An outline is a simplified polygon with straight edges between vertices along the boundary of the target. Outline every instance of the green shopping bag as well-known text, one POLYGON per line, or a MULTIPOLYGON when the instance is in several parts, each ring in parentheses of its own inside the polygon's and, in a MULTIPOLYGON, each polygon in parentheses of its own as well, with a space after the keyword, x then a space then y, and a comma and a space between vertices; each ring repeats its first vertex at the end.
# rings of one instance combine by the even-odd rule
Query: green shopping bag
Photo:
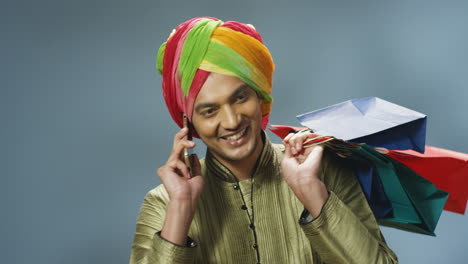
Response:
POLYGON ((388 157, 380 153, 367 145, 363 144, 360 148, 353 150, 353 156, 365 160, 376 169, 383 186, 384 191, 391 203, 394 210, 378 222, 383 225, 408 231, 435 236, 434 231, 448 197, 448 193, 438 189, 430 182, 399 162, 388 157))

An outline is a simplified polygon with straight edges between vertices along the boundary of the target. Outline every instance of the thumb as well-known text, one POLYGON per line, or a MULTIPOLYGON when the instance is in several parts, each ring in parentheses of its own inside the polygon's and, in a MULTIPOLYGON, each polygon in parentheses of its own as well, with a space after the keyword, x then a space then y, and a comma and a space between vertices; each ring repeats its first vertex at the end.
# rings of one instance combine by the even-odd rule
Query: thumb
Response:
POLYGON ((318 165, 316 164, 320 164, 323 154, 324 147, 322 146, 324 145, 317 145, 316 147, 315 145, 305 160, 303 164, 308 167, 312 167, 318 165))

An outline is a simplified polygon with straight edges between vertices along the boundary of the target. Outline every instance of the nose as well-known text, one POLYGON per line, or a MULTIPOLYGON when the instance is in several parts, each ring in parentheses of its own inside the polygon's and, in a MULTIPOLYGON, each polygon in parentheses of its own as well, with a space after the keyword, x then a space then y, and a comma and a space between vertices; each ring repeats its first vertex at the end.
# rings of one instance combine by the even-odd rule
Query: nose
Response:
POLYGON ((225 106, 222 110, 222 115, 220 115, 221 119, 221 125, 224 129, 229 130, 236 130, 239 126, 241 122, 241 115, 236 111, 235 107, 229 106, 225 106))

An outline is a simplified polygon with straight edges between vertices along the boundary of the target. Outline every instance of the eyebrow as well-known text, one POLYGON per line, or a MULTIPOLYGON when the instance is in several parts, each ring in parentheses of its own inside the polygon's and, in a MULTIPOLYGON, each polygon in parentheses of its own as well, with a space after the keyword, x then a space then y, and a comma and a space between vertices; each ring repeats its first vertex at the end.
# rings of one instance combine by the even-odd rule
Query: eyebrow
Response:
MULTIPOLYGON (((246 89, 250 89, 249 84, 248 86, 245 82, 244 84, 242 84, 229 96, 230 100, 238 95, 246 89)), ((202 104, 198 104, 195 108, 195 111, 198 112, 202 109, 216 106, 218 104, 212 103, 200 103, 202 104)))
POLYGON ((231 94, 230 98, 233 98, 237 96, 242 92, 244 92, 246 89, 250 89, 250 87, 246 84, 245 83, 241 85, 231 94))

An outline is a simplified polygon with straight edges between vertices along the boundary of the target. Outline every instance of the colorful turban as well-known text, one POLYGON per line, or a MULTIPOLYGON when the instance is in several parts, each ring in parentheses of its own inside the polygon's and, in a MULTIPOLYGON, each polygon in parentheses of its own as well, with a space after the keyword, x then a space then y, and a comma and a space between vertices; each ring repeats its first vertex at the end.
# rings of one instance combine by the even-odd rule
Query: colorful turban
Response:
POLYGON ((179 127, 183 127, 183 112, 191 122, 195 99, 208 76, 211 72, 238 77, 256 91, 263 101, 262 108, 263 130, 267 125, 273 99, 270 95, 272 86, 272 77, 274 69, 274 64, 270 53, 264 44, 260 35, 253 26, 233 21, 223 22, 218 19, 209 17, 202 17, 189 20, 179 25, 171 34, 166 42, 162 44, 158 52, 157 67, 163 78, 162 85, 164 98, 171 115, 179 127))

